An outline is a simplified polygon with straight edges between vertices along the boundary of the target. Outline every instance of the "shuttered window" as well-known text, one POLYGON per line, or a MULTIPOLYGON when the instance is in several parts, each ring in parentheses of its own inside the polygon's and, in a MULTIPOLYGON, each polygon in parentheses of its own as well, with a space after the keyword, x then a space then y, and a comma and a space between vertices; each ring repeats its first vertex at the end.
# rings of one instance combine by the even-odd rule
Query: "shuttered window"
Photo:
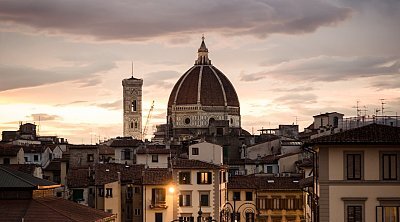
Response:
POLYGON ((359 154, 348 154, 346 155, 346 159, 347 167, 346 165, 347 173, 347 180, 361 180, 362 174, 362 154, 358 153, 359 154))
POLYGON ((356 206, 351 205, 347 206, 347 222, 362 222, 362 206, 356 206))

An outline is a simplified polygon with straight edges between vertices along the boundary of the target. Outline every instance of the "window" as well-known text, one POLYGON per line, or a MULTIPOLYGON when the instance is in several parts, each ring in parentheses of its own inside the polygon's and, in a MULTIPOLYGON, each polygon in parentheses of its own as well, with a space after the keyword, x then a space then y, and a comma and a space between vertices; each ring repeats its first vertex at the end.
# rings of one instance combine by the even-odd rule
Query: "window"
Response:
POLYGON ((362 206, 352 205, 348 205, 347 208, 347 222, 362 222, 362 206))
POLYGON ((73 192, 73 201, 82 201, 84 200, 83 195, 84 190, 82 189, 74 189, 73 192))
POLYGON ((212 180, 212 173, 210 172, 198 172, 197 175, 197 184, 211 184, 212 180))
POLYGON ((199 155, 199 148, 194 148, 196 147, 192 148, 192 155, 199 155))
POLYGON ((179 196, 179 206, 189 206, 193 205, 191 203, 191 192, 186 191, 182 191, 180 195, 179 196))
POLYGON ((29 158, 28 157, 24 157, 25 162, 29 162, 29 158))
POLYGON ((112 197, 113 196, 112 193, 112 188, 106 188, 106 197, 112 197))
POLYGON ((100 197, 104 197, 104 188, 99 188, 98 190, 98 194, 100 197))
POLYGON ((160 204, 164 204, 166 203, 165 199, 166 201, 166 192, 164 188, 153 188, 152 191, 152 204, 155 205, 160 204))
POLYGON ((127 191, 126 195, 127 199, 131 200, 133 197, 133 187, 127 187, 127 191))
POLYGON ((140 208, 136 208, 135 210, 134 208, 134 215, 136 216, 140 216, 141 214, 141 209, 140 208))
POLYGON ((179 217, 179 220, 182 221, 190 222, 194 222, 194 217, 192 216, 183 216, 179 217))
POLYGON ((190 172, 179 172, 179 184, 191 184, 191 181, 190 172))
POLYGON ((137 110, 137 101, 135 100, 133 100, 131 106, 131 110, 132 112, 136 112, 137 110))
POLYGON ((271 174, 273 173, 273 166, 268 165, 266 171, 266 173, 271 174))
POLYGON ((252 212, 246 212, 245 215, 246 220, 244 221, 249 222, 254 222, 255 220, 255 214, 252 212))
POLYGON ((156 154, 152 155, 152 161, 153 163, 157 163, 158 161, 158 156, 159 155, 156 154))
POLYGON ((246 201, 252 201, 253 199, 253 193, 251 192, 246 192, 246 201))
POLYGON ((134 123, 132 121, 130 124, 130 128, 133 128, 134 127, 134 123))
POLYGON ((94 160, 94 154, 87 154, 87 162, 93 162, 94 160))
POLYGON ((155 222, 163 222, 163 214, 161 213, 155 213, 155 222))
POLYGON ((376 219, 377 222, 398 222, 400 217, 399 215, 400 211, 400 207, 398 206, 377 206, 377 210, 376 219))
POLYGON ((123 160, 131 160, 131 150, 129 149, 124 149, 122 152, 122 156, 123 160))
POLYGON ((397 180, 398 178, 397 166, 398 162, 397 158, 397 154, 393 153, 389 154, 386 153, 381 155, 381 165, 382 179, 385 180, 397 180))
POLYGON ((343 202, 344 200, 345 222, 363 222, 365 221, 364 216, 364 205, 367 198, 363 197, 355 198, 351 197, 353 198, 342 198, 343 202))
POLYGON ((39 161, 39 155, 34 155, 34 160, 35 162, 39 161))
POLYGON ((241 198, 240 192, 241 191, 237 192, 233 192, 233 200, 239 201, 240 200, 241 200, 240 196, 241 198))
POLYGON ((200 192, 200 205, 203 206, 209 206, 209 192, 200 192))
POLYGON ((334 117, 333 120, 333 125, 336 129, 338 127, 339 123, 339 118, 338 117, 334 117))
POLYGON ((400 220, 400 214, 399 216, 400 210, 400 199, 398 198, 388 197, 390 198, 377 198, 381 205, 376 207, 376 221, 379 222, 399 222, 400 220))
POLYGON ((362 154, 360 153, 347 153, 346 156, 346 168, 345 166, 346 172, 346 176, 347 180, 361 180, 362 178, 362 154))
POLYGON ((223 173, 222 171, 222 181, 223 183, 227 182, 226 174, 225 170, 223 173))
POLYGON ((135 123, 134 126, 136 130, 138 127, 138 122, 137 121, 133 122, 135 123))

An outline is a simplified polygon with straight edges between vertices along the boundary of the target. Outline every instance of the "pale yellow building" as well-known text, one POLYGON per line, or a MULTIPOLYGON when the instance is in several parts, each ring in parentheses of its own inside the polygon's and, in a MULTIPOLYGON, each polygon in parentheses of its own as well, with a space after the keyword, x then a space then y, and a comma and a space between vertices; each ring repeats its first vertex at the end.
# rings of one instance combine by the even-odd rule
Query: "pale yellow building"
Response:
POLYGON ((312 148, 317 154, 317 182, 318 208, 314 210, 319 214, 319 220, 332 222, 351 221, 370 222, 375 221, 379 222, 384 221, 399 221, 400 197, 400 128, 375 124, 371 124, 366 126, 319 138, 312 140, 312 148))

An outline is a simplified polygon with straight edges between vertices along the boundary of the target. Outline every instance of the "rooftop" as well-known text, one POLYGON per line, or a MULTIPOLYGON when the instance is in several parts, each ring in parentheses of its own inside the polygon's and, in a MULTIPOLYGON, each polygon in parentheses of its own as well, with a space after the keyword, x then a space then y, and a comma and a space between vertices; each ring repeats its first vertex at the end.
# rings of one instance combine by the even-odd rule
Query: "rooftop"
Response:
POLYGON ((32 222, 51 221, 66 221, 73 222, 104 221, 115 218, 115 215, 99 210, 92 208, 70 201, 59 198, 51 197, 43 197, 39 198, 22 200, 0 200, 0 212, 8 212, 2 214, 1 221, 15 222, 26 221, 32 222))
POLYGON ((322 136, 311 140, 309 144, 400 144, 400 127, 388 126, 375 123, 368 125, 333 134, 332 135, 322 136))
POLYGON ((62 186, 56 183, 39 178, 35 177, 31 175, 11 168, 3 166, 0 165, 0 189, 13 188, 17 188, 34 190, 39 189, 49 189, 54 188, 62 186))

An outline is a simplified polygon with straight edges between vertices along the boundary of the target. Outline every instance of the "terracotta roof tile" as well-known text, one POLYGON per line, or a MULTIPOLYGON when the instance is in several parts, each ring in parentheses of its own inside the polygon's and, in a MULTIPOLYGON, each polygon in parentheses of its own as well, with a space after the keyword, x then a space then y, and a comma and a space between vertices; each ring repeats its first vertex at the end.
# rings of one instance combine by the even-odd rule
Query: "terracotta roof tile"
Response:
POLYGON ((118 180, 118 172, 120 172, 121 176, 121 182, 128 182, 136 184, 141 184, 142 180, 142 173, 144 169, 144 165, 138 165, 140 164, 132 165, 128 165, 112 163, 108 163, 106 164, 100 164, 96 165, 95 170, 95 185, 103 185, 107 183, 114 182, 118 180))
POLYGON ((251 174, 253 175, 239 176, 234 176, 229 178, 228 185, 228 189, 248 189, 269 190, 296 190, 300 189, 299 183, 300 177, 274 177, 263 175, 257 175, 251 174))
POLYGON ((36 168, 41 166, 39 166, 35 164, 12 164, 5 166, 13 169, 24 173, 33 175, 36 168))
POLYGON ((143 142, 140 140, 128 138, 117 138, 112 141, 110 145, 112 147, 136 147, 140 146, 143 142))
POLYGON ((90 184, 89 169, 70 169, 68 172, 67 177, 67 181, 68 187, 73 188, 81 188, 88 187, 90 184))
POLYGON ((163 148, 148 148, 144 149, 138 149, 136 153, 139 154, 171 154, 169 153, 174 154, 176 153, 176 150, 174 150, 163 148))
POLYGON ((218 165, 201 161, 200 160, 182 159, 175 159, 171 162, 173 163, 173 168, 176 169, 220 169, 224 167, 219 165, 218 165))
POLYGON ((99 145, 99 154, 102 155, 114 155, 115 153, 115 149, 111 147, 104 145, 99 145))
POLYGON ((61 169, 61 163, 60 161, 56 161, 54 160, 50 162, 46 168, 43 169, 46 171, 60 171, 61 169))
POLYGON ((171 171, 165 168, 148 168, 150 169, 146 169, 143 174, 143 184, 148 185, 165 185, 170 183, 171 181, 172 183, 172 175, 171 171))
POLYGON ((16 156, 21 148, 23 147, 21 146, 8 144, 4 144, 0 143, 0 156, 16 156))
POLYGON ((80 222, 97 221, 103 219, 116 217, 111 214, 106 212, 78 204, 77 203, 59 198, 51 197, 44 197, 25 200, 0 200, 0 212, 8 212, 3 214, 0 220, 3 221, 14 222, 21 221, 22 217, 26 221, 32 222, 51 221, 61 221, 80 222))
POLYGON ((359 143, 364 144, 400 144, 400 127, 396 127, 384 125, 381 125, 374 123, 365 126, 330 135, 324 136, 319 137, 311 140, 310 143, 313 144, 355 144, 359 143))

